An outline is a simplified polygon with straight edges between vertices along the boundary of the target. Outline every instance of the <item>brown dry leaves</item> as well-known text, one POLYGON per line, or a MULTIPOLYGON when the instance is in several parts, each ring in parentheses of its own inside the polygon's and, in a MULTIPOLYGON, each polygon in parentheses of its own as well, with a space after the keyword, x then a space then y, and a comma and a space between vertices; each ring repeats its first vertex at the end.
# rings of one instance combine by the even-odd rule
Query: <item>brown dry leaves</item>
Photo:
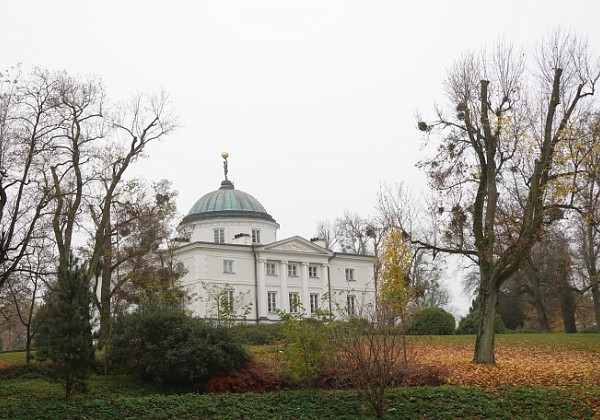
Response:
POLYGON ((472 362, 473 354, 473 345, 429 345, 425 343, 412 343, 412 347, 416 362, 424 365, 441 366, 448 370, 447 382, 452 385, 467 386, 479 386, 493 388, 506 385, 515 386, 534 385, 556 387, 589 386, 600 385, 600 353, 586 351, 539 349, 522 347, 496 346, 496 365, 482 365, 472 362))

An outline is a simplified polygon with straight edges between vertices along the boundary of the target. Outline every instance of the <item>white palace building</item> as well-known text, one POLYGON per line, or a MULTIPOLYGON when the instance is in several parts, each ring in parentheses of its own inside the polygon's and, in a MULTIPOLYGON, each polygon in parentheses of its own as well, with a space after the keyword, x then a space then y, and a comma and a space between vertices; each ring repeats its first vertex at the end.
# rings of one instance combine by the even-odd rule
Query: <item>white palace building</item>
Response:
POLYGON ((254 196, 236 189, 227 176, 227 153, 223 153, 225 178, 219 189, 206 194, 197 201, 178 226, 179 234, 186 242, 176 250, 176 260, 184 264, 186 271, 181 283, 194 295, 189 308, 199 317, 216 318, 224 306, 231 309, 236 318, 252 322, 272 322, 280 320, 280 312, 297 313, 313 316, 320 310, 329 311, 336 316, 355 315, 363 305, 373 301, 375 295, 374 280, 374 258, 370 256, 339 253, 325 248, 325 243, 317 239, 308 240, 298 236, 278 240, 276 235, 279 225, 254 196))

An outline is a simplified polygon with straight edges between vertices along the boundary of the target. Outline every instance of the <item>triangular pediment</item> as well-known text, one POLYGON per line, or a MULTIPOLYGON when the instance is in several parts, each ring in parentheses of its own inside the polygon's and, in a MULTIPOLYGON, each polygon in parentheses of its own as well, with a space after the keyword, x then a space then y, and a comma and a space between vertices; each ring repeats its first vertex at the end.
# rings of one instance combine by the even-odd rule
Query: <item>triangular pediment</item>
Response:
POLYGON ((295 236, 264 245, 260 250, 267 251, 293 253, 301 253, 318 254, 330 256, 333 255, 333 252, 315 244, 299 236, 295 236))

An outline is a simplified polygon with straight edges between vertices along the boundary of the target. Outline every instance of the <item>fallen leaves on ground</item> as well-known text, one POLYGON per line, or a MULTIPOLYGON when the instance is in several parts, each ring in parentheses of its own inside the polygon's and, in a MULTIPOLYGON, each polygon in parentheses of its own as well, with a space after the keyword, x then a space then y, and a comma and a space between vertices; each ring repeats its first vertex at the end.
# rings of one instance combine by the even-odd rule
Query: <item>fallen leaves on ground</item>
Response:
POLYGON ((496 365, 481 365, 473 362, 473 346, 461 345, 428 345, 424 343, 412 344, 415 360, 419 364, 445 367, 449 373, 447 379, 448 384, 463 386, 497 387, 506 385, 515 386, 525 386, 532 385, 556 387, 595 386, 600 385, 600 354, 596 352, 568 350, 539 349, 504 346, 497 345, 495 354, 496 360, 496 365))

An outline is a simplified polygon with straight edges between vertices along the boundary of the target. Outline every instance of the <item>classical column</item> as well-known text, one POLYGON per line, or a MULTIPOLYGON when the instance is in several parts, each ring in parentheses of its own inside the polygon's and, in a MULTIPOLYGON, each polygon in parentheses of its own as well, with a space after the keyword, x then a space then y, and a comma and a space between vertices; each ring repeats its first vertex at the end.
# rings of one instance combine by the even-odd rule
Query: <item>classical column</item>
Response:
POLYGON ((301 303, 304 309, 305 313, 310 315, 310 301, 308 279, 308 271, 309 263, 304 261, 301 265, 300 279, 301 285, 301 303))
POLYGON ((290 313, 289 302, 288 288, 287 269, 287 265, 288 261, 284 260, 281 260, 279 266, 279 273, 281 280, 281 291, 279 299, 279 309, 286 312, 290 313))
POLYGON ((322 283, 322 293, 325 294, 329 292, 328 269, 329 265, 327 264, 322 264, 320 268, 321 268, 321 272, 320 275, 322 283))
POLYGON ((330 277, 329 264, 322 264, 322 271, 321 275, 322 279, 322 286, 323 294, 327 294, 328 297, 325 309, 326 309, 331 313, 333 313, 333 298, 331 289, 330 284, 330 277))
POLYGON ((267 317, 267 297, 265 273, 265 265, 266 261, 263 259, 259 259, 258 270, 258 306, 258 313, 259 319, 267 317))

